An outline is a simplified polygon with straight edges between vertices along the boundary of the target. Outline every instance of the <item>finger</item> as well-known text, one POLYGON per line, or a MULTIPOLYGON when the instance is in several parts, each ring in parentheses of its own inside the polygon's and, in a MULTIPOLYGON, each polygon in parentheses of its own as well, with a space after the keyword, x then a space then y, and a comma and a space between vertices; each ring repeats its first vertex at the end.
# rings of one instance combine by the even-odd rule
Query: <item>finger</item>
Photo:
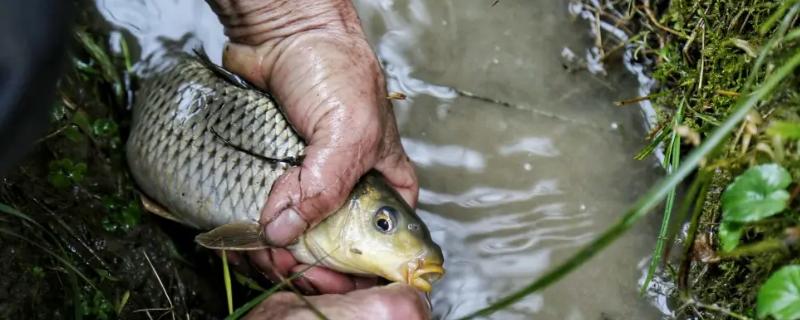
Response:
POLYGON ((300 291, 305 295, 317 295, 320 293, 319 292, 316 288, 308 279, 301 277, 294 279, 292 282, 295 287, 299 288, 300 291))
POLYGON ((220 258, 222 257, 222 253, 225 252, 226 256, 227 262, 229 265, 237 267, 241 265, 244 258, 242 256, 240 252, 230 251, 218 250, 214 250, 215 254, 219 256, 220 258))
POLYGON ((297 262, 288 250, 277 248, 271 249, 248 251, 248 255, 253 266, 261 272, 265 276, 274 282, 279 282, 288 276, 291 270, 297 263, 297 262))
POLYGON ((376 286, 378 282, 378 278, 376 277, 368 277, 352 276, 355 285, 355 289, 357 290, 370 288, 376 286))
POLYGON ((321 294, 344 293, 352 291, 357 288, 356 283, 352 277, 339 273, 323 267, 311 267, 300 264, 292 268, 292 273, 304 272, 301 277, 303 281, 294 283, 306 290, 321 294))
POLYGON ((369 314, 377 319, 429 319, 431 310, 430 305, 427 301, 425 294, 405 284, 399 283, 394 283, 387 286, 363 290, 356 291, 351 294, 357 301, 361 301, 359 310, 365 314, 369 314))
POLYGON ((261 66, 256 64, 263 60, 263 53, 256 48, 252 46, 228 42, 225 47, 222 58, 223 66, 228 70, 240 76, 249 81, 259 88, 267 89, 267 79, 263 78, 264 73, 262 71, 261 66))
POLYGON ((266 224, 264 236, 270 244, 281 247, 288 245, 307 229, 312 227, 342 206, 356 182, 366 171, 366 165, 355 160, 361 156, 365 157, 371 151, 360 148, 332 148, 313 144, 306 148, 306 156, 301 166, 289 169, 275 182, 269 195, 261 216, 261 223, 266 224))
POLYGON ((413 165, 400 146, 400 150, 396 149, 390 155, 383 158, 377 162, 374 168, 383 174, 387 181, 403 198, 412 208, 416 207, 419 189, 417 177, 413 165))
POLYGON ((394 284, 387 286, 355 291, 345 295, 329 294, 309 297, 303 300, 296 295, 286 292, 276 293, 268 298, 248 314, 246 319, 316 319, 316 315, 311 310, 306 302, 311 304, 326 316, 335 319, 385 319, 389 320, 398 319, 409 320, 430 319, 430 309, 422 293, 404 284, 394 284))
MULTIPOLYGON (((231 251, 225 251, 228 264, 236 271, 242 274, 247 275, 252 271, 248 264, 245 262, 245 258, 244 253, 231 251)), ((221 257, 223 251, 219 250, 215 250, 214 253, 221 257)))

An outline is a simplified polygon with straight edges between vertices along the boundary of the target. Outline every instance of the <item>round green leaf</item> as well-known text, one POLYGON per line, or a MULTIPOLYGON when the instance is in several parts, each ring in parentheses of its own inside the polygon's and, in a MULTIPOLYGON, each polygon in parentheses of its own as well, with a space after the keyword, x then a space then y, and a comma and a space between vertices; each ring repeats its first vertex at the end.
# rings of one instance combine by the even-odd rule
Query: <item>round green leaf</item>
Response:
POLYGON ((719 232, 719 236, 721 241, 723 252, 729 252, 737 247, 742 234, 744 230, 744 226, 742 223, 726 221, 723 221, 720 225, 719 232))
POLYGON ((800 265, 792 265, 784 267, 772 274, 760 289, 757 298, 757 314, 760 319, 770 315, 777 320, 800 319, 800 265))
POLYGON ((744 222, 756 221, 773 215, 785 209, 790 195, 785 189, 791 182, 791 177, 787 170, 776 164, 766 164, 753 167, 749 169, 735 179, 733 183, 726 189, 722 196, 723 221, 744 222))

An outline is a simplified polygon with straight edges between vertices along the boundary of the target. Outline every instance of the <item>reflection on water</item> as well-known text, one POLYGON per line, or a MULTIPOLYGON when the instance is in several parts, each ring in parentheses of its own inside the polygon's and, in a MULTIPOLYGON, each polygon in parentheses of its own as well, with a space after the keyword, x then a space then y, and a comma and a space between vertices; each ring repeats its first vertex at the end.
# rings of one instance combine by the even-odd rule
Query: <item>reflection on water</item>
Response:
MULTIPOLYGON (((570 20, 567 1, 502 1, 492 8, 486 0, 365 0, 355 1, 370 40, 386 69, 390 90, 404 92, 409 98, 395 103, 404 146, 416 164, 421 184, 419 211, 445 252, 447 275, 436 285, 432 298, 436 317, 451 318, 463 315, 521 287, 566 258, 616 220, 632 201, 644 191, 659 172, 653 163, 631 160, 642 144, 643 116, 639 109, 613 107, 612 101, 637 96, 635 80, 614 68, 607 68, 607 76, 565 71, 562 52, 583 56, 592 42, 587 24, 570 20), (457 94, 460 90, 517 106, 513 108, 457 94)), ((495 316, 502 319, 647 319, 660 318, 666 310, 662 297, 643 299, 637 293, 655 238, 657 221, 643 223, 577 272, 495 316)), ((202 1, 184 0, 130 2, 121 0, 98 0, 98 7, 109 20, 138 38, 142 56, 157 55, 163 48, 163 39, 182 39, 189 32, 217 62, 225 39, 216 18, 202 1)))

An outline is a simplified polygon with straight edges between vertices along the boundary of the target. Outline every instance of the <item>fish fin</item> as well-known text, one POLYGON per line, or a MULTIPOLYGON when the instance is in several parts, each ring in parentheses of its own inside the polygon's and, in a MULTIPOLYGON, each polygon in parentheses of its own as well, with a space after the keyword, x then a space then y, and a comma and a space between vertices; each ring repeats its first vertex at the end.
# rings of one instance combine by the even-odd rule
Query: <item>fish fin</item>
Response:
POLYGON ((195 241, 200 245, 209 249, 239 251, 264 249, 270 247, 263 239, 261 232, 262 229, 258 223, 230 223, 218 227, 210 231, 201 234, 195 237, 195 241))
POLYGON ((187 222, 180 219, 174 215, 167 209, 163 206, 155 201, 151 199, 143 193, 140 192, 140 200, 142 205, 145 210, 149 212, 159 216, 182 224, 191 225, 187 222))

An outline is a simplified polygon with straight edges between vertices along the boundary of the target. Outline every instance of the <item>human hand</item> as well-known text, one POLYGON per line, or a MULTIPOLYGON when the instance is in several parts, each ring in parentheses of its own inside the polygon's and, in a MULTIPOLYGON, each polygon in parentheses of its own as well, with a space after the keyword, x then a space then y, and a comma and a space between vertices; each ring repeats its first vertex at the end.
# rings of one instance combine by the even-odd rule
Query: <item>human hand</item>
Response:
MULTIPOLYGON (((385 82, 378 61, 367 43, 354 8, 349 0, 208 0, 220 19, 230 40, 224 52, 223 63, 226 68, 272 93, 281 105, 289 121, 308 144, 302 165, 288 170, 273 186, 261 216, 267 240, 279 247, 286 245, 340 207, 359 178, 371 169, 378 169, 411 206, 415 206, 418 190, 417 180, 412 166, 402 147, 390 102, 386 98, 385 82)), ((319 293, 344 292, 372 284, 374 280, 348 277, 323 268, 312 268, 304 274, 306 282, 298 281, 300 286, 319 293)), ((289 252, 282 248, 252 252, 249 260, 274 280, 305 267, 297 263, 289 252)))
MULTIPOLYGON (((387 286, 355 291, 347 294, 332 294, 309 297, 305 299, 329 319, 404 319, 430 319, 430 308, 426 298, 418 291, 407 285, 395 283, 387 286)), ((311 309, 298 297, 294 294, 289 292, 283 292, 272 295, 249 313, 246 318, 263 320, 276 319, 318 319, 311 309)))

